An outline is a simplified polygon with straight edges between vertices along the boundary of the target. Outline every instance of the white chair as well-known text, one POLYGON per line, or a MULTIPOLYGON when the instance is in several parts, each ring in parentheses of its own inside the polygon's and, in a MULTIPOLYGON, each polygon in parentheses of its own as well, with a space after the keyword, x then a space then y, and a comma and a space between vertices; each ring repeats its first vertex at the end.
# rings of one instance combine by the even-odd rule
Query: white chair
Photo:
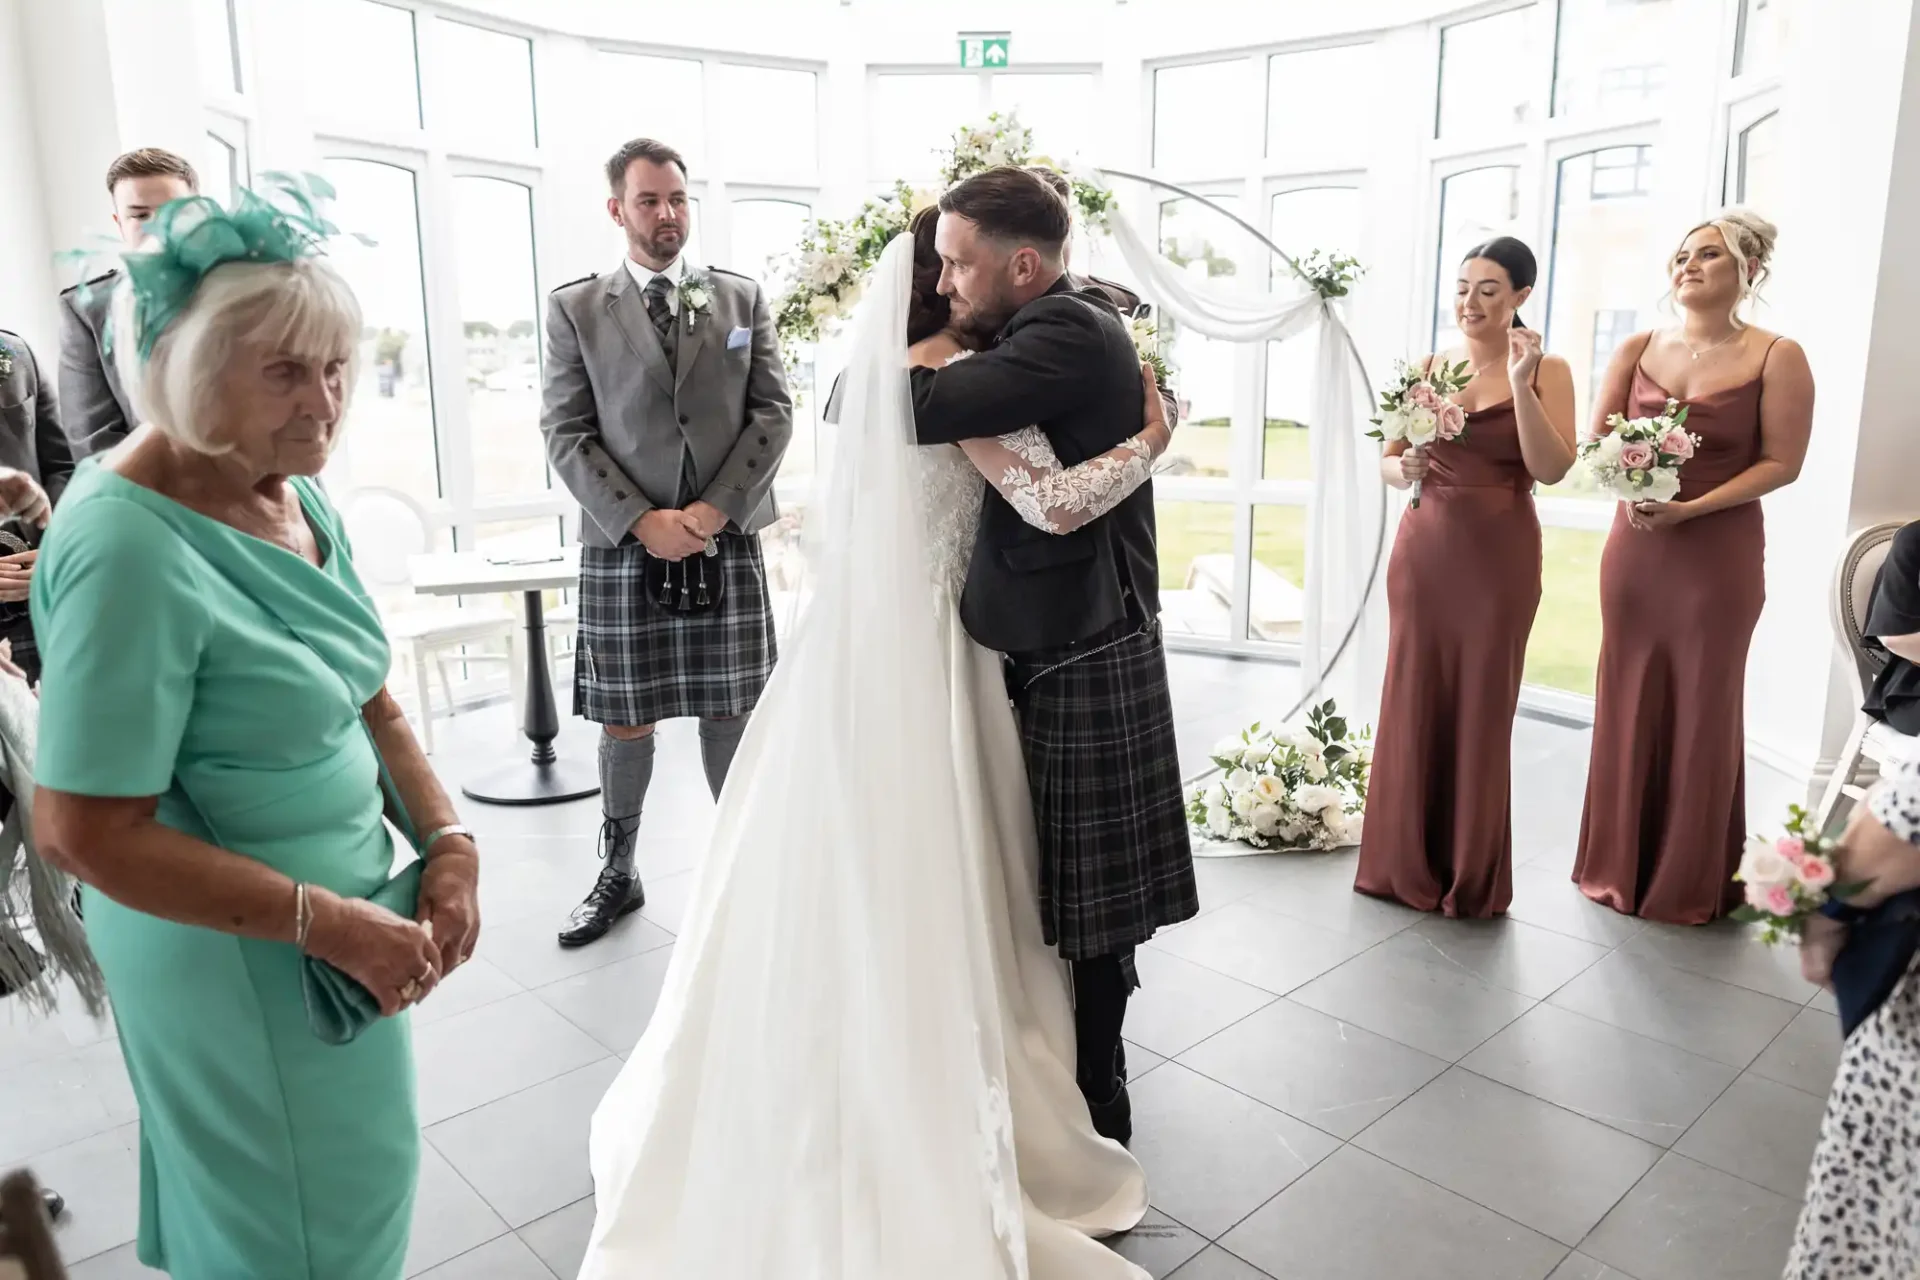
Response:
MULTIPOLYGON (((422 746, 428 754, 433 750, 430 670, 438 672, 449 716, 456 710, 447 660, 505 663, 512 674, 518 620, 496 605, 460 607, 437 605, 382 615, 397 658, 411 663, 422 746), (500 653, 473 652, 474 645, 498 644, 500 653)), ((411 593, 410 557, 432 550, 432 538, 427 512, 409 496, 391 488, 359 488, 337 503, 353 545, 355 566, 362 580, 376 593, 411 593)))
MULTIPOLYGON (((1853 536, 1837 567, 1831 599, 1831 621, 1836 642, 1858 675, 1863 700, 1886 663, 1886 655, 1866 647, 1864 635, 1875 579, 1901 523, 1884 523, 1869 528, 1853 536)), ((1816 830, 1828 831, 1840 816, 1843 801, 1859 801, 1883 764, 1905 755, 1913 740, 1858 710, 1815 813, 1816 830)))

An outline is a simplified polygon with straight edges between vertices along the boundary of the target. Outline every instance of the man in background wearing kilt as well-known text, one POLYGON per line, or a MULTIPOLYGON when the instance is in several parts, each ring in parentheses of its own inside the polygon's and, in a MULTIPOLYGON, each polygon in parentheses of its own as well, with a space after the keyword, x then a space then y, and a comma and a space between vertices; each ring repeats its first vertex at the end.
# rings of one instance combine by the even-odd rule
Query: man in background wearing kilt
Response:
POLYGON ((584 509, 574 712, 603 726, 599 755, 603 808, 599 879, 558 937, 562 946, 584 946, 645 902, 633 852, 654 760, 654 726, 666 719, 697 717, 706 778, 715 798, 777 655, 774 626, 758 532, 778 518, 771 485, 792 433, 792 406, 768 302, 751 278, 689 264, 682 255, 691 223, 685 163, 671 146, 636 138, 608 161, 609 213, 625 232, 629 254, 609 272, 560 286, 550 297, 542 427, 554 470, 584 509))
MULTIPOLYGON (((1100 1133, 1125 1143, 1132 1131, 1121 1035, 1128 996, 1137 983, 1132 952, 1159 929, 1194 916, 1198 906, 1160 626, 1153 490, 1148 481, 1110 512, 1064 537, 1034 530, 990 487, 961 602, 961 617, 976 642, 1005 653, 1009 690, 1019 720, 1040 844, 1039 896, 1046 937, 1072 965, 1079 1082, 1100 1133)), ((970 359, 910 372, 918 436, 925 445, 996 436, 1037 424, 1068 467, 1098 455, 1135 432, 1143 411, 1140 366, 1126 325, 1105 297, 1076 290, 1064 271, 1070 214, 1046 181, 1021 168, 995 168, 968 179, 943 196, 937 243, 945 266, 939 290, 951 300, 952 319, 989 344, 970 359)))

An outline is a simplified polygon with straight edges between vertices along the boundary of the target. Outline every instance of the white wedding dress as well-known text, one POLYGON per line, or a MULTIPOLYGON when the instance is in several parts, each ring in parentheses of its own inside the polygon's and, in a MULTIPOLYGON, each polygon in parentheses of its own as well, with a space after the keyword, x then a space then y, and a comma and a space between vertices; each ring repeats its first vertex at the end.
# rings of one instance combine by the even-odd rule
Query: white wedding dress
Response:
POLYGON ((1073 1026, 1065 965, 1043 941, 1036 899, 1037 850, 1023 760, 998 658, 965 635, 955 606, 985 490, 979 474, 959 449, 915 447, 904 353, 912 242, 903 236, 884 253, 859 314, 814 559, 815 591, 739 749, 656 1012, 593 1119, 590 1149, 598 1208, 580 1280, 1147 1280, 1096 1238, 1135 1227, 1148 1207, 1143 1171, 1125 1149, 1095 1134, 1075 1079, 1073 1026))

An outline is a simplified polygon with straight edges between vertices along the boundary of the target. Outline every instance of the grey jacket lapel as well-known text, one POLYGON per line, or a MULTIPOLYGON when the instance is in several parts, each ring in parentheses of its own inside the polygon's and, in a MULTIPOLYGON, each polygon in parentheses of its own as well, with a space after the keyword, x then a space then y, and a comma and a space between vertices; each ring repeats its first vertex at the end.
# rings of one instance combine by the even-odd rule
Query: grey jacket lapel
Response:
POLYGON ((681 305, 676 321, 679 326, 678 353, 674 390, 676 394, 684 384, 702 352, 710 340, 716 326, 711 304, 706 312, 698 317, 693 317, 688 307, 681 305))
POLYGON ((615 270, 607 289, 606 304, 610 314, 631 348, 663 391, 671 397, 676 391, 674 375, 639 290, 633 286, 632 277, 623 264, 615 270))

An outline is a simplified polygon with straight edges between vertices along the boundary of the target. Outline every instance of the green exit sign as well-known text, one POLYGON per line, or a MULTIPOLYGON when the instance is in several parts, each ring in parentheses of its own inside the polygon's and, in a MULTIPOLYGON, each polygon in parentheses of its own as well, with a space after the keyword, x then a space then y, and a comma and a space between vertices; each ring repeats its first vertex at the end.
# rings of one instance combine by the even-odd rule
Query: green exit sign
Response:
POLYGON ((959 38, 961 68, 980 69, 1002 68, 1008 65, 1010 54, 1010 34, 962 34, 959 38))

